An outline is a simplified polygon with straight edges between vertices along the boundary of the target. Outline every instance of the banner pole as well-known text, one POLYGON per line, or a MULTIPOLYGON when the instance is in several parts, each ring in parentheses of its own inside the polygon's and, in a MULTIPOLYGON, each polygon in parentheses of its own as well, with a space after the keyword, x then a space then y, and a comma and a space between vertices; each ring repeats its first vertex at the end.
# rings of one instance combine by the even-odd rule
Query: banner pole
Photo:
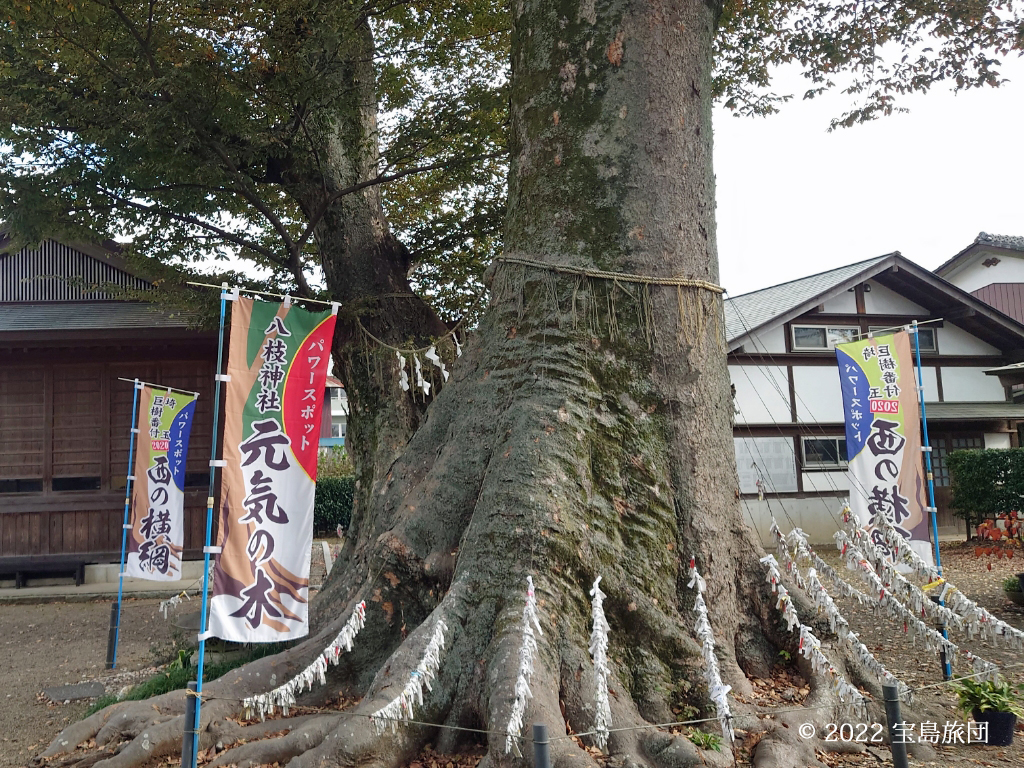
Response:
MULTIPOLYGON (((939 547, 934 487, 934 481, 931 454, 932 450, 929 440, 921 361, 918 323, 915 319, 912 323, 912 332, 914 340, 918 393, 921 413, 922 437, 922 451, 924 455, 928 493, 930 519, 934 554, 938 576, 942 578, 942 568, 940 551, 939 547)), ((951 666, 944 654, 942 662, 944 680, 951 679, 951 666)), ((948 631, 944 624, 941 628, 943 637, 948 639, 948 631)), ((938 602, 941 606, 946 605, 941 595, 938 602)))
POLYGON ((119 641, 119 632, 122 604, 127 538, 127 532, 130 526, 130 521, 129 517, 133 480, 135 437, 138 431, 137 413, 138 409, 138 397, 141 386, 140 379, 135 379, 133 385, 133 400, 129 450, 128 455, 128 469, 126 477, 126 492, 123 517, 122 536, 119 571, 119 582, 116 618, 113 635, 113 648, 109 655, 107 669, 116 668, 117 649, 119 641))
POLYGON ((182 768, 195 768, 197 762, 201 716, 202 694, 207 626, 207 614, 209 583, 209 573, 215 485, 216 480, 218 428, 222 377, 225 319, 228 285, 222 282, 221 291, 217 363, 213 407, 213 419, 211 445, 211 450, 204 552, 203 582, 197 667, 195 714, 193 724, 192 755, 183 756, 182 768))

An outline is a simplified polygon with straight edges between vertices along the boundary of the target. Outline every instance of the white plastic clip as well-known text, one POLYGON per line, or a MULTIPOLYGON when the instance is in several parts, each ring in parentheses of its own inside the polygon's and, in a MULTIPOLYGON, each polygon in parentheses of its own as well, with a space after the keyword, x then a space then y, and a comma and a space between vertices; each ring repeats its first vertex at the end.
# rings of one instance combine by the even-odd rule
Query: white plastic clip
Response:
POLYGON ((135 388, 136 389, 141 391, 145 387, 145 383, 141 381, 136 379, 134 384, 135 388))
POLYGON ((204 546, 203 550, 204 554, 220 554, 222 551, 222 547, 218 546, 204 546))
POLYGON ((289 293, 284 295, 283 302, 283 308, 288 309, 292 306, 292 298, 289 293))
POLYGON ((932 447, 930 446, 921 446, 920 449, 923 452, 932 452, 932 447))
POLYGON ((226 460, 211 460, 209 463, 210 466, 220 468, 226 467, 226 460))
POLYGON ((123 524, 122 527, 125 530, 132 530, 133 526, 132 524, 123 524))
POLYGON ((230 374, 221 374, 217 373, 219 374, 215 374, 215 381, 225 382, 230 382, 231 378, 230 374))
POLYGON ((239 298, 239 289, 237 286, 230 289, 229 291, 227 283, 222 283, 222 288, 221 299, 227 301, 237 301, 239 298))
POLYGON ((215 501, 214 497, 210 496, 211 497, 207 497, 207 508, 213 508, 215 501))
POLYGON ((134 475, 128 475, 127 478, 128 481, 132 481, 134 482, 136 478, 135 477, 134 475))
POLYGON ((935 507, 926 507, 925 506, 924 511, 929 513, 933 512, 937 512, 937 508, 935 507))
POLYGON ((340 302, 331 302, 331 312, 332 316, 336 316, 338 314, 340 307, 340 302))
POLYGON ((139 434, 139 429, 137 428, 131 428, 131 433, 134 434, 139 434))

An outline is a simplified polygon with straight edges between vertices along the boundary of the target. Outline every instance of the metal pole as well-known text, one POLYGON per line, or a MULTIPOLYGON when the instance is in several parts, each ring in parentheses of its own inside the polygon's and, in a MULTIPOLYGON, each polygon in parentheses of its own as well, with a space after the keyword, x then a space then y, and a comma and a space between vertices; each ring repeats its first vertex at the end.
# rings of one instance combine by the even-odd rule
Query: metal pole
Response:
POLYGON ((220 318, 220 329, 218 343, 217 370, 213 408, 213 418, 205 542, 204 549, 204 563, 202 600, 200 618, 200 627, 195 696, 195 711, 193 721, 195 733, 192 752, 188 762, 183 761, 183 768, 196 768, 201 715, 201 698, 205 657, 205 644, 207 629, 207 615, 211 545, 214 498, 217 462, 217 450, 220 395, 222 379, 225 317, 228 285, 224 282, 221 287, 220 318))
POLYGON ((892 757, 894 768, 909 768, 906 743, 904 736, 906 732, 900 733, 900 740, 897 742, 896 726, 903 723, 901 713, 897 685, 882 685, 883 695, 892 757))
POLYGON ((182 766, 187 766, 196 752, 195 745, 197 733, 194 727, 196 720, 196 703, 198 699, 196 695, 196 681, 189 681, 187 687, 185 721, 183 729, 182 758, 182 766))
MULTIPOLYGON (((924 393, 921 362, 918 323, 915 319, 912 323, 912 333, 914 337, 918 391, 921 414, 922 434, 922 451, 924 455, 928 493, 930 521, 935 561, 938 576, 942 579, 942 568, 937 526, 933 471, 931 455, 932 451, 929 440, 924 393)), ((952 678, 950 661, 943 651, 942 660, 943 679, 948 681, 952 678)), ((948 639, 948 632, 946 627, 943 623, 941 630, 943 637, 948 639)), ((944 601, 940 595, 939 604, 945 606, 944 601)))
POLYGON ((116 607, 112 605, 112 612, 111 619, 113 632, 108 633, 107 669, 116 668, 117 648, 119 641, 119 629, 123 592, 123 583, 125 567, 127 536, 128 531, 132 527, 129 519, 132 489, 134 479, 133 472, 134 464, 135 436, 139 433, 137 417, 139 393, 143 385, 138 378, 133 381, 133 395, 132 418, 130 434, 130 443, 128 455, 128 469, 126 477, 126 491, 123 517, 121 551, 120 555, 118 596, 116 607))
POLYGON ((540 724, 533 724, 533 731, 534 757, 534 768, 550 768, 550 754, 548 737, 546 725, 540 724))

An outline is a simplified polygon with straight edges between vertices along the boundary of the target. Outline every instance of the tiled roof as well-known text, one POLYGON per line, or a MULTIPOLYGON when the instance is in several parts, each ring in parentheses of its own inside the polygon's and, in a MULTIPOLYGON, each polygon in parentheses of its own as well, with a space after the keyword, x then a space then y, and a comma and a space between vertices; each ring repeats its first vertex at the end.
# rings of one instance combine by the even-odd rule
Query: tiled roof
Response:
POLYGON ((727 298, 724 303, 727 342, 731 342, 777 317, 812 300, 870 268, 874 264, 889 257, 881 256, 871 259, 738 296, 727 298))
POLYGON ((976 244, 988 245, 1004 249, 1024 251, 1024 237, 1018 236, 995 235, 984 232, 980 232, 975 241, 976 244))
POLYGON ((63 330, 100 330, 107 329, 188 327, 188 317, 180 312, 172 313, 155 308, 151 304, 115 301, 74 303, 68 302, 45 304, 0 304, 0 333, 63 330))
POLYGON ((1005 419, 1024 420, 1024 404, 996 401, 992 402, 954 402, 926 403, 926 412, 928 421, 984 420, 1000 420, 1005 419))

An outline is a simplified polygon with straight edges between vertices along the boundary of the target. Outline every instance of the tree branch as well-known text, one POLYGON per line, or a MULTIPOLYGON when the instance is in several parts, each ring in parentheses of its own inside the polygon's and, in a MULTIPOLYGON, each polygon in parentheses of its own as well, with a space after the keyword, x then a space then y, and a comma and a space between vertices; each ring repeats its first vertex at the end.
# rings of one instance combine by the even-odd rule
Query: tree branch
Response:
POLYGON ((319 210, 312 215, 305 229, 297 242, 300 248, 304 246, 312 234, 313 230, 323 217, 331 205, 342 197, 372 186, 397 180, 406 176, 418 173, 450 167, 456 165, 504 156, 506 152, 489 153, 439 162, 407 169, 393 174, 376 177, 333 192, 322 204, 319 210))
POLYGON ((100 188, 103 194, 116 203, 124 207, 141 211, 148 214, 167 218, 198 227, 214 234, 226 241, 258 253, 277 265, 288 267, 288 261, 281 259, 278 254, 245 238, 191 215, 179 213, 156 204, 147 205, 121 196, 107 189, 100 188))

